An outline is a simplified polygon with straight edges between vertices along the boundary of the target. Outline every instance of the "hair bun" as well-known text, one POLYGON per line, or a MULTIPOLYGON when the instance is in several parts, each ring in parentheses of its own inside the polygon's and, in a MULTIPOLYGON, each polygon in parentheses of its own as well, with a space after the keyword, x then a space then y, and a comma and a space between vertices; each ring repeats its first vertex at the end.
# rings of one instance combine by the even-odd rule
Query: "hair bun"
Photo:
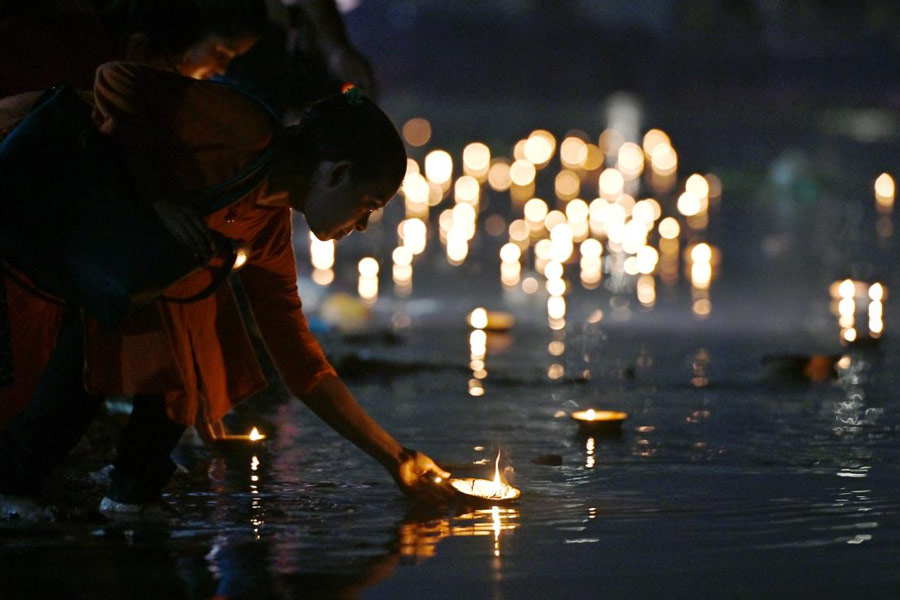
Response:
POLYGON ((363 102, 363 98, 364 96, 362 92, 358 87, 351 83, 345 83, 342 87, 342 96, 349 105, 354 106, 360 106, 363 102))

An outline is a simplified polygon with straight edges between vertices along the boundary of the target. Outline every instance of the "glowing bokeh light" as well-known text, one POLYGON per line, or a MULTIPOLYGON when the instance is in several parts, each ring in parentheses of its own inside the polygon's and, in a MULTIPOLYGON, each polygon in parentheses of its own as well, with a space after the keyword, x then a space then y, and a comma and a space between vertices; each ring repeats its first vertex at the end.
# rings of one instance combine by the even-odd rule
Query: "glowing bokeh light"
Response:
POLYGON ((660 143, 655 146, 650 154, 651 166, 654 172, 659 175, 669 175, 673 174, 677 171, 678 161, 677 154, 670 144, 660 143))
POLYGON ((603 197, 609 199, 614 200, 623 193, 624 189, 625 179, 621 172, 616 169, 606 169, 599 175, 598 183, 600 192, 603 197))
POLYGON ((421 254, 425 250, 427 238, 427 228, 424 222, 417 218, 412 218, 403 220, 398 226, 398 235, 402 240, 404 246, 408 248, 411 253, 415 255, 421 254))
MULTIPOLYGON (((473 310, 468 317, 468 321, 471 326, 476 329, 484 329, 488 323, 488 317, 486 309, 480 307, 473 310)), ((486 345, 486 337, 484 342, 486 345)))
POLYGON ((644 134, 642 142, 643 151, 648 157, 652 155, 653 150, 660 144, 671 145, 670 137, 663 131, 655 128, 649 130, 644 134))
POLYGON ((588 145, 581 139, 577 137, 568 137, 564 139, 559 148, 561 164, 568 169, 575 169, 584 167, 588 157, 588 145))
POLYGON ((503 245, 500 250, 499 255, 502 263, 514 263, 518 262, 521 256, 521 249, 514 243, 509 242, 503 245))
POLYGON ((432 134, 432 130, 430 122, 424 118, 418 117, 409 120, 404 125, 402 129, 402 134, 407 143, 414 147, 420 147, 425 145, 430 141, 432 134))
POLYGON ((532 132, 525 142, 523 150, 525 159, 534 165, 539 168, 546 165, 551 159, 555 151, 556 139, 549 131, 539 129, 532 132))
POLYGON ((424 163, 426 177, 430 181, 440 185, 450 181, 453 174, 453 160, 449 153, 443 150, 433 150, 426 155, 424 163))
POLYGON ((456 180, 454 187, 454 198, 456 202, 473 205, 477 205, 479 201, 480 191, 480 185, 478 181, 475 177, 468 175, 464 175, 456 180))
POLYGON ((466 174, 474 176, 480 179, 487 173, 491 164, 491 154, 488 146, 480 142, 472 142, 464 148, 462 156, 464 171, 466 174))
POLYGON ((509 175, 512 183, 518 186, 526 186, 530 184, 534 181, 536 174, 535 166, 530 162, 526 160, 516 160, 510 167, 509 175))
POLYGON ((644 153, 640 146, 632 142, 627 142, 621 145, 617 153, 617 168, 623 175, 626 179, 630 180, 640 176, 644 168, 644 153))
POLYGON ((560 200, 567 201, 573 199, 578 196, 580 190, 581 182, 580 177, 572 170, 564 169, 557 174, 554 181, 555 194, 560 200))
POLYGON ((876 282, 869 287, 868 291, 868 295, 871 300, 875 301, 879 301, 883 300, 885 296, 885 292, 884 288, 881 284, 876 282))
POLYGON ((696 197, 701 199, 709 197, 709 184, 705 177, 699 174, 691 174, 685 182, 685 190, 695 195, 696 197))
POLYGON ((549 211, 547 203, 542 198, 533 198, 526 202, 523 208, 525 218, 527 222, 540 224, 542 225, 549 211))
POLYGON ((619 132, 613 129, 606 129, 599 135, 598 145, 603 154, 609 157, 613 157, 617 155, 619 149, 625 142, 624 136, 619 132))
POLYGON ((510 165, 503 160, 496 160, 491 166, 488 173, 488 183, 493 191, 502 192, 508 190, 512 183, 510 172, 510 165))
POLYGON ((701 201, 696 195, 689 191, 684 191, 679 197, 677 201, 676 207, 679 213, 687 217, 691 217, 700 213, 702 208, 701 201))

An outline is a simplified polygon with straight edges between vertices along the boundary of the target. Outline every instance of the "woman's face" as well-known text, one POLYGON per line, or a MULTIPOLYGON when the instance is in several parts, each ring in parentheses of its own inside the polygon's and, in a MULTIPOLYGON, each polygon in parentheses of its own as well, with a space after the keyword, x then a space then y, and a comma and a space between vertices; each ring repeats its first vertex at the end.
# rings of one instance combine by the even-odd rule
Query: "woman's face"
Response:
POLYGON ((390 198, 382 198, 368 190, 353 179, 350 168, 351 163, 344 161, 337 162, 323 161, 314 173, 305 203, 300 207, 312 232, 321 240, 338 240, 355 231, 365 231, 371 213, 385 205, 390 198))
POLYGON ((190 46, 176 65, 177 70, 182 74, 197 79, 208 79, 225 74, 229 64, 235 58, 249 51, 258 40, 258 36, 243 34, 229 38, 213 35, 209 35, 190 46))

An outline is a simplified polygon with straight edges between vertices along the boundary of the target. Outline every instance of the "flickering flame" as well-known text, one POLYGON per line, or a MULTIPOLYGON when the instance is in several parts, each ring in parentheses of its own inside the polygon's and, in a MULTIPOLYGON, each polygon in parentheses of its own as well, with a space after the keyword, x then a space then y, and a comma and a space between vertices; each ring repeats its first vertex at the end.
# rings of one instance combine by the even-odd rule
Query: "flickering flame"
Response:
POLYGON ((253 441, 257 441, 265 438, 265 436, 261 434, 257 428, 253 427, 249 435, 249 439, 253 441))
POLYGON ((503 489, 504 485, 501 480, 499 469, 500 451, 498 448, 498 454, 495 463, 495 475, 493 481, 496 490, 494 495, 499 496, 503 496, 503 489))
POLYGON ((240 247, 235 250, 235 259, 233 267, 234 270, 240 269, 247 261, 249 256, 249 252, 247 248, 243 247, 240 247))
POLYGON ((595 411, 592 409, 588 409, 585 416, 587 420, 591 420, 592 422, 595 418, 595 411))

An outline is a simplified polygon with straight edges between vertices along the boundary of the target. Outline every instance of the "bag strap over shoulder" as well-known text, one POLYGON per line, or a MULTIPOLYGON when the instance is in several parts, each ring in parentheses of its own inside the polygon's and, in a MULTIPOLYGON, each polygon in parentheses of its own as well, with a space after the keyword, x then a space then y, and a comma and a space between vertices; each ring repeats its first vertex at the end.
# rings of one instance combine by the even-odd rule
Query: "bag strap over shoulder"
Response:
MULTIPOLYGON (((275 154, 274 140, 254 161, 233 177, 220 183, 194 193, 188 201, 201 215, 208 215, 232 204, 251 191, 262 181, 268 172, 268 168, 275 154)), ((264 101, 253 94, 230 83, 218 81, 216 83, 225 87, 247 98, 268 114, 276 131, 280 128, 281 122, 274 110, 264 101)))
POLYGON ((195 208, 200 215, 208 215, 232 204, 247 194, 260 184, 267 174, 269 166, 275 153, 273 146, 270 144, 253 162, 232 178, 190 194, 186 201, 195 208))

